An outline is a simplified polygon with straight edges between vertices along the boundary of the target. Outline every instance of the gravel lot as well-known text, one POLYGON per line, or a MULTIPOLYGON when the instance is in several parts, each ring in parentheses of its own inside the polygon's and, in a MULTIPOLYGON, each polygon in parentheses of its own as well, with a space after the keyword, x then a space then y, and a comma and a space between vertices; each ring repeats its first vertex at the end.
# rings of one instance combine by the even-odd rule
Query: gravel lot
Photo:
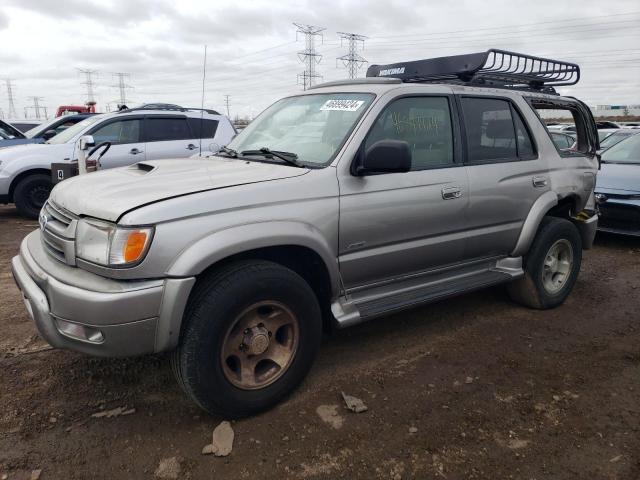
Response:
POLYGON ((37 335, 11 277, 9 264, 23 237, 37 225, 18 217, 13 207, 0 208, 0 479, 30 479, 56 479, 191 478, 225 478, 508 479, 640 479, 640 240, 603 235, 584 258, 582 271, 572 295, 563 307, 545 312, 528 310, 510 303, 502 288, 494 288, 398 314, 340 332, 326 339, 317 363, 301 388, 283 404, 261 416, 232 422, 236 442, 229 457, 202 456, 201 449, 211 441, 211 431, 223 420, 202 413, 185 398, 173 380, 166 356, 131 359, 98 359, 71 352, 50 350, 37 335), (369 410, 357 414, 346 410, 340 392, 362 398, 369 410), (95 418, 91 414, 120 407, 135 410, 127 415, 95 418))

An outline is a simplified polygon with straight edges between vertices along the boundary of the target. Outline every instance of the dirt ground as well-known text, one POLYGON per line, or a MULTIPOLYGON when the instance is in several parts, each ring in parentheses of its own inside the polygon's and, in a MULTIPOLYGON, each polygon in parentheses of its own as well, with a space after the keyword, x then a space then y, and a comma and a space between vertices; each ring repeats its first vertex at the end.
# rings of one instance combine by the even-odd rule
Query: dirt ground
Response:
POLYGON ((573 293, 563 307, 549 311, 532 311, 510 303, 502 288, 494 288, 398 314, 328 336, 311 374, 294 395, 275 409, 254 418, 231 422, 236 435, 232 453, 224 458, 201 455, 202 447, 211 442, 211 430, 224 419, 209 417, 186 399, 174 381, 165 355, 133 359, 98 359, 67 351, 50 350, 38 337, 11 277, 9 263, 24 235, 37 226, 19 218, 13 208, 0 206, 0 479, 26 479, 41 469, 40 479, 154 479, 161 460, 175 457, 176 478, 195 479, 285 478, 448 479, 640 479, 640 240, 600 235, 595 248, 585 253, 582 270, 573 293), (347 411, 340 396, 341 391, 362 398, 369 410, 358 414, 347 411), (120 407, 136 410, 130 415, 96 418, 91 414, 120 407))

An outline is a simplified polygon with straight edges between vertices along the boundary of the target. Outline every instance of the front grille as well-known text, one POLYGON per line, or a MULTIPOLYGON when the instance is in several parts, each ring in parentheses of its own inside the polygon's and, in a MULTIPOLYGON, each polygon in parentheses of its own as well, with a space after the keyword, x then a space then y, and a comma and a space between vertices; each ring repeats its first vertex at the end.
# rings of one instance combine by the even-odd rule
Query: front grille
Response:
POLYGON ((610 203, 599 204, 599 225, 603 227, 619 230, 637 231, 640 230, 640 208, 635 206, 610 203))
POLYGON ((55 259, 69 265, 75 265, 75 234, 78 218, 74 215, 60 207, 56 206, 51 200, 47 200, 41 211, 39 220, 43 245, 46 251, 55 259))

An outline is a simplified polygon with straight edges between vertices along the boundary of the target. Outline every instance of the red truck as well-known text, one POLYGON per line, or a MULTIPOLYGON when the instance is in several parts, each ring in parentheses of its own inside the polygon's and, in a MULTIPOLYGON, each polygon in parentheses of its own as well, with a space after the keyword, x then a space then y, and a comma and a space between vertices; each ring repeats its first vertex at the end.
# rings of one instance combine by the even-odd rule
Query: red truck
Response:
POLYGON ((58 117, 69 114, 74 113, 95 113, 95 108, 96 102, 89 102, 84 105, 65 105, 59 106, 56 112, 56 117, 58 117))

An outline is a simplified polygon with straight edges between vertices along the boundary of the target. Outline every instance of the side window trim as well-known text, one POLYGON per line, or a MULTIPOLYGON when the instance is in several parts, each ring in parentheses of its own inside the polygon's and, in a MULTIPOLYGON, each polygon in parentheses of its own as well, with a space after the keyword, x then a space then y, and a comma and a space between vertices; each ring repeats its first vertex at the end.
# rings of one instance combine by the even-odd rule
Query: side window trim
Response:
POLYGON ((93 135, 97 131, 102 128, 117 122, 131 121, 135 120, 139 120, 140 122, 139 136, 138 141, 135 142, 119 143, 115 145, 125 145, 137 143, 144 143, 144 139, 143 134, 144 125, 143 116, 128 116, 123 118, 116 118, 118 117, 108 119, 93 126, 86 134, 89 135, 93 135))
POLYGON ((398 100, 405 98, 445 98, 448 104, 452 131, 452 149, 453 161, 449 164, 436 165, 409 171, 408 174, 437 169, 454 168, 464 166, 462 153, 463 151, 459 121, 459 110, 455 99, 455 95, 451 93, 409 93, 395 96, 386 102, 371 124, 361 143, 357 153, 351 163, 350 170, 353 171, 354 167, 358 162, 358 158, 363 154, 367 140, 374 126, 384 113, 389 105, 398 100))
POLYGON ((497 163, 504 163, 524 161, 535 160, 539 158, 539 149, 535 137, 531 132, 531 128, 527 122, 525 117, 522 113, 517 104, 509 97, 497 95, 469 94, 454 94, 456 103, 459 113, 458 117, 460 125, 460 129, 462 142, 463 165, 481 165, 497 163), (514 134, 516 137, 516 157, 506 157, 494 159, 469 162, 466 128, 466 122, 461 102, 461 98, 473 98, 502 100, 507 102, 510 108, 512 123, 514 130, 514 134), (514 110, 519 114, 521 119, 530 138, 534 152, 534 156, 528 156, 522 159, 519 155, 517 141, 517 130, 515 124, 514 110))

